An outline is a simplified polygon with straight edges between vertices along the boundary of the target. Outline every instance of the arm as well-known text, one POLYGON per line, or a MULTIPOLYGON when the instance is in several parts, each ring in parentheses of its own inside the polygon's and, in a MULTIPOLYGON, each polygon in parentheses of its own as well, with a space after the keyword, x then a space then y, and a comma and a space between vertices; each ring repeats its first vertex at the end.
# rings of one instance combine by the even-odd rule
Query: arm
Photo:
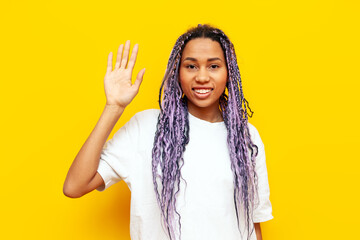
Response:
POLYGON ((256 235, 257 240, 262 240, 262 236, 261 232, 260 223, 254 223, 254 224, 256 235))
POLYGON ((256 172, 258 176, 258 194, 260 202, 258 206, 254 209, 253 214, 253 218, 256 235, 258 240, 262 240, 262 235, 260 225, 261 222, 265 222, 270 220, 273 218, 272 213, 272 208, 271 203, 269 197, 270 193, 266 163, 265 148, 259 133, 255 127, 251 125, 252 132, 251 135, 254 142, 258 147, 258 154, 256 157, 256 172))
POLYGON ((145 71, 145 69, 140 70, 134 83, 131 83, 131 77, 133 68, 136 60, 138 45, 135 45, 128 63, 128 58, 130 46, 130 41, 127 41, 125 45, 124 54, 122 54, 123 50, 123 44, 120 45, 114 70, 112 72, 112 53, 109 54, 108 59, 107 71, 104 79, 104 83, 106 98, 106 104, 101 116, 95 127, 82 147, 75 158, 69 170, 64 183, 63 192, 66 196, 73 198, 81 197, 91 191, 104 184, 102 177, 96 172, 99 164, 102 149, 108 137, 116 123, 122 114, 125 108, 137 94, 145 71))
POLYGON ((95 127, 75 158, 69 170, 64 184, 63 191, 66 196, 74 198, 80 197, 104 184, 103 180, 97 172, 97 170, 99 163, 101 151, 108 137, 124 110, 123 108, 118 108, 106 105, 101 116, 95 127))

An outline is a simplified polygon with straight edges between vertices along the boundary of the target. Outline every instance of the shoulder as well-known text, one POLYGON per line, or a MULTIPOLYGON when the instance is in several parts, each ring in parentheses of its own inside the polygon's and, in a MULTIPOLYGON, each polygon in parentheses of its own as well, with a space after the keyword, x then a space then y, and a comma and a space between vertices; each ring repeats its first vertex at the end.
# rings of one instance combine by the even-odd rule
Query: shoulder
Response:
POLYGON ((249 133, 252 140, 254 144, 258 145, 256 146, 263 145, 263 143, 258 130, 254 125, 249 122, 248 123, 249 133))
POLYGON ((264 144, 260 136, 259 132, 255 126, 250 123, 248 123, 250 136, 252 141, 257 147, 258 152, 256 156, 256 170, 258 174, 267 174, 266 171, 265 149, 265 148, 264 144))
POLYGON ((149 109, 137 113, 117 131, 114 135, 114 139, 118 141, 123 141, 131 143, 139 143, 144 141, 146 136, 150 136, 155 133, 156 129, 158 116, 161 110, 153 109, 149 109))
POLYGON ((142 132, 148 130, 153 131, 154 128, 156 128, 158 118, 160 111, 161 110, 155 109, 148 109, 136 113, 124 126, 125 128, 136 129, 138 130, 136 131, 142 132))
POLYGON ((150 121, 155 119, 156 121, 159 115, 160 111, 159 109, 148 109, 139 112, 135 114, 133 118, 134 118, 139 121, 149 120, 150 121))
POLYGON ((254 125, 249 122, 248 121, 248 125, 249 131, 251 135, 254 135, 257 134, 255 135, 259 134, 258 130, 257 129, 254 125))

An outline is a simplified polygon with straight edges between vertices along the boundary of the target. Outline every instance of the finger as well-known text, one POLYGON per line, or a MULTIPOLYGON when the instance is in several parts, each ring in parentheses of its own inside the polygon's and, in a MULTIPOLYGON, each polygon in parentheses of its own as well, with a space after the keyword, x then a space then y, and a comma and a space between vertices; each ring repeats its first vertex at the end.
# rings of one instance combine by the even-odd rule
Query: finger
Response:
POLYGON ((123 54, 121 63, 120 68, 126 68, 127 63, 128 59, 129 52, 130 48, 130 42, 128 39, 125 44, 124 54, 123 52, 123 54))
POLYGON ((116 60, 115 69, 118 69, 120 66, 121 59, 124 46, 125 45, 121 44, 118 49, 117 56, 116 60))
POLYGON ((112 70, 112 61, 113 55, 112 57, 112 52, 110 52, 108 56, 107 67, 107 69, 106 74, 110 74, 112 70))
POLYGON ((138 44, 135 44, 133 48, 132 53, 130 59, 128 63, 128 67, 127 68, 132 70, 134 67, 136 61, 138 50, 138 44))
POLYGON ((145 68, 141 70, 140 70, 138 74, 137 73, 137 77, 134 83, 134 84, 138 90, 142 82, 144 74, 146 69, 145 68))

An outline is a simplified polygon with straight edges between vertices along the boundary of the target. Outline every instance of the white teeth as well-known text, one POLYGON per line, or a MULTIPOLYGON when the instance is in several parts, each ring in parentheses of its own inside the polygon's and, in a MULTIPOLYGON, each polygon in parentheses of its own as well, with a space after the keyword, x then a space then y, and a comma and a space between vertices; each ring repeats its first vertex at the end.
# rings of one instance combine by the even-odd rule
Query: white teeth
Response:
POLYGON ((211 89, 194 89, 195 92, 200 93, 202 94, 207 93, 211 91, 211 89))

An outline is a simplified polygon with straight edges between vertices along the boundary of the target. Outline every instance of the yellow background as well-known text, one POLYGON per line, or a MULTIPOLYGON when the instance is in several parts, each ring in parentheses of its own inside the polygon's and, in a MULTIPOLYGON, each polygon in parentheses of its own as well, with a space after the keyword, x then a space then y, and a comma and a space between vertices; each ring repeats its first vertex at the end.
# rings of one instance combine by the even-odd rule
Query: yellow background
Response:
POLYGON ((188 28, 199 23, 210 23, 224 30, 235 45, 246 97, 255 113, 250 121, 257 127, 265 145, 274 219, 261 224, 264 240, 302 239, 356 239, 360 213, 359 200, 359 113, 359 4, 355 1, 310 0, 294 1, 283 0, 221 1, 98 1, 7 1, 0 6, 1 38, 0 50, 1 56, 1 174, 1 239, 129 239, 129 209, 130 191, 122 181, 102 193, 95 191, 76 200, 63 196, 62 187, 68 168, 98 120, 105 104, 103 85, 108 52, 116 52, 119 45, 129 39, 140 46, 135 72, 146 66, 144 81, 139 94, 128 108, 110 136, 136 112, 150 108, 157 108, 158 89, 164 73, 169 55, 176 38, 188 28))

